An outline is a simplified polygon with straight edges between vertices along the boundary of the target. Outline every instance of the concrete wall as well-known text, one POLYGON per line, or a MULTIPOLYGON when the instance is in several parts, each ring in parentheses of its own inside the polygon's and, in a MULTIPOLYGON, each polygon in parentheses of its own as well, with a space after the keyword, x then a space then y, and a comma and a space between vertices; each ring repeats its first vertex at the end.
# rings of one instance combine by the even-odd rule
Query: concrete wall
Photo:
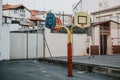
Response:
POLYGON ((10 53, 10 37, 8 24, 4 25, 2 25, 2 0, 0 0, 0 60, 9 60, 10 56, 9 51, 10 53))
POLYGON ((100 38, 99 34, 100 36, 99 31, 99 26, 95 26, 92 31, 93 39, 93 44, 95 45, 99 45, 100 43, 100 38))
POLYGON ((111 22, 111 38, 115 38, 112 40, 113 44, 111 45, 116 45, 120 44, 120 43, 118 43, 120 39, 116 39, 116 38, 120 38, 120 25, 119 25, 115 23, 111 22), (119 31, 118 29, 119 26, 119 31))
POLYGON ((11 36, 10 39, 10 59, 25 59, 29 58, 27 59, 34 58, 38 58, 43 57, 43 35, 42 34, 30 33, 29 33, 27 37, 27 33, 11 33, 10 36, 11 36))
MULTIPOLYGON (((63 56, 67 56, 67 34, 57 33, 51 33, 49 29, 46 28, 45 31, 45 38, 48 44, 50 50, 53 57, 63 56)), ((74 34, 73 37, 73 54, 74 56, 81 55, 86 55, 86 49, 85 51, 87 44, 86 46, 87 39, 87 35, 85 34, 74 34)), ((46 57, 50 57, 50 54, 47 47, 45 47, 45 55, 46 57)))
POLYGON ((26 38, 26 34, 22 33, 21 34, 19 33, 14 33, 16 34, 12 33, 11 33, 10 37, 11 35, 10 40, 10 58, 13 59, 19 59, 17 58, 21 59, 22 57, 22 59, 26 58, 27 54, 26 56, 27 49, 26 51, 26 43, 27 39, 26 38))
POLYGON ((9 26, 9 31, 15 31, 20 29, 22 27, 18 24, 9 24, 8 28, 9 26))
POLYGON ((2 47, 1 42, 2 44, 1 38, 2 40, 2 34, 1 36, 2 30, 2 0, 0 0, 0 60, 2 60, 2 50, 1 52, 2 47))
POLYGON ((1 34, 1 55, 3 60, 9 60, 10 58, 10 36, 8 24, 7 24, 3 26, 1 30, 2 31, 1 34))

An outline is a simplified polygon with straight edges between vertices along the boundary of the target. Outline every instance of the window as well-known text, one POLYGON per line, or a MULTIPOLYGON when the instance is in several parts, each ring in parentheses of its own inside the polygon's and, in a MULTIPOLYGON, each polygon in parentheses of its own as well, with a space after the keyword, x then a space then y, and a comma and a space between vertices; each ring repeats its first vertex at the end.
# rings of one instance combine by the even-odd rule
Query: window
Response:
POLYGON ((17 14, 17 10, 14 10, 14 13, 17 14))
POLYGON ((118 13, 117 16, 117 22, 119 22, 120 24, 120 13, 118 13))
POLYGON ((25 17, 25 14, 20 14, 21 17, 25 17))

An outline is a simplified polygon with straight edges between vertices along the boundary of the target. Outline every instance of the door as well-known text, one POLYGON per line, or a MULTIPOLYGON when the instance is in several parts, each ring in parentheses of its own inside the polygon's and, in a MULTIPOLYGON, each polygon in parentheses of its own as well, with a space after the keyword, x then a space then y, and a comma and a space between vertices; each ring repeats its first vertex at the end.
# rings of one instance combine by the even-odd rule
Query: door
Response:
POLYGON ((100 54, 102 55, 106 55, 107 51, 107 35, 100 35, 100 54))

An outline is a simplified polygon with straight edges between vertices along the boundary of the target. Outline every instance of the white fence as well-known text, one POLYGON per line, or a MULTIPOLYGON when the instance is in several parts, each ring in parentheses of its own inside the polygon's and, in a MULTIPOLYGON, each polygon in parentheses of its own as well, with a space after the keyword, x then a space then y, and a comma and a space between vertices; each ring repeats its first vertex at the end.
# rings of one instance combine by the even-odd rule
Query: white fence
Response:
MULTIPOLYGON (((41 34, 31 33, 11 33, 10 36, 10 59, 27 59, 36 58, 51 57, 51 56, 54 57, 67 56, 67 34, 51 33, 50 30, 46 29, 45 32, 45 40, 44 40, 42 32, 41 34), (46 44, 45 46, 43 45, 46 44)), ((86 52, 86 48, 88 43, 87 40, 88 38, 86 34, 73 34, 73 56, 88 55, 86 52)))
POLYGON ((38 58, 43 57, 43 34, 39 33, 40 34, 34 33, 27 33, 29 34, 25 33, 11 33, 10 36, 10 59, 25 59, 38 58))
MULTIPOLYGON (((52 57, 54 57, 67 56, 67 34, 62 33, 64 34, 56 33, 51 33, 50 30, 46 29, 45 32, 45 37, 50 50, 50 51, 49 53, 49 51, 47 47, 45 47, 45 55, 46 57, 50 57, 50 52, 52 53, 52 57)), ((88 46, 87 43, 88 45, 87 38, 88 40, 87 34, 73 34, 73 56, 82 56, 80 55, 84 56, 82 55, 88 55, 86 52, 86 47, 88 46)))

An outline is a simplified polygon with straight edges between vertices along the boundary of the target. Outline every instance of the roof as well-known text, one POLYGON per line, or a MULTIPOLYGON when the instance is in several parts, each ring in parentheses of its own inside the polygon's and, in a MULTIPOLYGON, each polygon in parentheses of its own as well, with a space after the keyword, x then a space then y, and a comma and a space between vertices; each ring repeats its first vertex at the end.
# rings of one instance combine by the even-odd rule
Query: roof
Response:
POLYGON ((116 6, 104 9, 99 11, 93 12, 90 14, 94 14, 106 11, 108 11, 116 9, 120 9, 120 5, 118 5, 116 6))
POLYGON ((27 9, 29 12, 30 10, 23 5, 21 4, 14 5, 6 4, 5 4, 1 7, 3 7, 3 10, 7 10, 14 9, 21 7, 23 7, 27 9))
POLYGON ((93 26, 101 25, 106 24, 112 22, 117 23, 115 24, 120 24, 120 23, 112 20, 109 20, 105 21, 97 22, 93 23, 93 26))
POLYGON ((34 15, 41 15, 49 13, 47 12, 49 11, 44 11, 34 10, 30 10, 31 14, 34 15))
POLYGON ((34 21, 45 21, 42 19, 38 17, 32 16, 31 15, 31 19, 30 17, 29 20, 34 21))
POLYGON ((37 10, 30 10, 32 16, 33 15, 39 15, 41 13, 37 10))

